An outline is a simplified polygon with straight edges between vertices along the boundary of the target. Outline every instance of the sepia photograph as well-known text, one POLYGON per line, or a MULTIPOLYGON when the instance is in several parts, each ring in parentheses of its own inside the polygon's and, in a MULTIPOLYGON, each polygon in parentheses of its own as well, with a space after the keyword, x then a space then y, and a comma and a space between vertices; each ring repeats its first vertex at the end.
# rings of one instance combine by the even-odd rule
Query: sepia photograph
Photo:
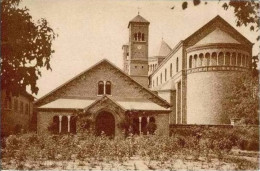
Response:
POLYGON ((1 70, 1 100, 0 107, 1 159, 0 170, 78 170, 101 171, 150 171, 154 170, 177 171, 231 171, 260 170, 259 141, 259 100, 260 12, 260 2, 256 0, 0 0, 1 34, 0 66, 1 70))

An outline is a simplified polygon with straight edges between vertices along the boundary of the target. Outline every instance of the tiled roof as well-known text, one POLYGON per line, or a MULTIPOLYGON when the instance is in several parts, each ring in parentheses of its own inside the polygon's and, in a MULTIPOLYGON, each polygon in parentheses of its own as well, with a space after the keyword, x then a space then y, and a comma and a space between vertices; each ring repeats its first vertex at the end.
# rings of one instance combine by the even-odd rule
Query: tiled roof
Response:
POLYGON ((129 28, 130 23, 145 23, 149 24, 151 22, 148 21, 138 14, 138 15, 131 20, 129 22, 128 26, 129 28))
POLYGON ((94 100, 82 99, 58 99, 56 100, 51 102, 40 107, 38 108, 41 109, 55 109, 53 108, 58 109, 83 109, 88 106, 92 104, 92 103, 96 101, 94 100))
MULTIPOLYGON (((81 99, 58 99, 40 107, 38 108, 41 109, 86 109, 90 106, 93 105, 100 100, 106 98, 110 99, 109 97, 105 96, 104 96, 97 100, 81 99)), ((123 100, 119 100, 111 99, 113 101, 125 110, 157 110, 162 111, 162 110, 166 111, 170 110, 160 106, 155 103, 144 99, 145 100, 140 101, 126 100, 128 99, 123 100)))
POLYGON ((158 56, 167 56, 171 51, 172 50, 168 44, 163 40, 162 40, 159 52, 158 56))

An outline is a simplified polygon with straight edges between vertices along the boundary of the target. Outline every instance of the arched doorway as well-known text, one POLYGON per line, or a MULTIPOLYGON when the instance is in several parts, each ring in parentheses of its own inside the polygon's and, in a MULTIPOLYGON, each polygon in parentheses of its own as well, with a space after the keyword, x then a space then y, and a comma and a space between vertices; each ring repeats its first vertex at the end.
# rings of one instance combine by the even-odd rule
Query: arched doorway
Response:
POLYGON ((115 119, 113 115, 110 113, 105 111, 100 113, 99 113, 96 118, 96 133, 99 137, 103 131, 106 136, 114 136, 115 134, 115 119))

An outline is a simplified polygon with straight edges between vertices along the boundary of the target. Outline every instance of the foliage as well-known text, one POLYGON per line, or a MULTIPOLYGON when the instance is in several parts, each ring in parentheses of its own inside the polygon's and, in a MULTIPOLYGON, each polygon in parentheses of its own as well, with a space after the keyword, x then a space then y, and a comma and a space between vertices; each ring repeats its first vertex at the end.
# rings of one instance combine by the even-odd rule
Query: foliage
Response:
POLYGON ((52 48, 52 42, 57 36, 49 25, 46 19, 41 19, 36 22, 33 21, 32 17, 29 13, 29 11, 26 7, 22 8, 19 8, 20 0, 2 0, 1 3, 1 57, 0 65, 1 67, 1 86, 9 92, 11 91, 15 94, 21 93, 25 90, 26 86, 30 86, 32 93, 37 94, 38 90, 36 83, 39 76, 41 76, 41 68, 51 69, 50 64, 50 59, 51 55, 54 51, 52 48))
POLYGON ((56 161, 65 161, 78 160, 83 162, 86 161, 94 166, 98 162, 110 162, 114 161, 122 163, 130 159, 135 156, 139 156, 146 160, 150 161, 155 160, 162 164, 163 163, 180 158, 197 161, 198 161, 205 157, 209 163, 213 157, 221 161, 226 159, 230 156, 232 147, 243 145, 240 143, 246 141, 245 150, 255 146, 258 141, 258 129, 250 127, 238 127, 233 129, 227 128, 224 129, 211 127, 195 127, 191 128, 175 128, 172 132, 172 136, 160 136, 156 135, 135 136, 131 135, 125 138, 123 137, 117 137, 112 139, 103 135, 98 137, 93 134, 85 132, 86 133, 60 135, 42 134, 34 134, 12 135, 5 139, 6 146, 2 151, 2 157, 3 161, 16 161, 17 165, 16 169, 25 166, 24 163, 29 160, 32 161, 45 161, 49 160, 56 161), (250 146, 250 143, 255 144, 250 146))
POLYGON ((224 109, 225 115, 229 116, 229 118, 236 118, 241 119, 241 123, 244 124, 253 124, 258 125, 258 112, 259 106, 258 102, 259 98, 258 94, 259 90, 258 79, 257 77, 254 77, 250 74, 241 74, 238 78, 234 78, 231 82, 232 82, 232 84, 226 85, 228 90, 232 91, 228 93, 227 94, 226 98, 222 101, 222 104, 224 109))

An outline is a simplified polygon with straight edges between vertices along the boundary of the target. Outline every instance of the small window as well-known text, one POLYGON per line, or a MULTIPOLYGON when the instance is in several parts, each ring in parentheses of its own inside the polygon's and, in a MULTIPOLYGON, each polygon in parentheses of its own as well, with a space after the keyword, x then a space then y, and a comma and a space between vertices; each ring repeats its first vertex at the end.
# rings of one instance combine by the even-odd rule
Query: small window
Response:
POLYGON ((176 72, 178 72, 179 68, 179 61, 177 57, 176 62, 176 72))
POLYGON ((104 82, 103 81, 99 81, 98 84, 98 95, 103 95, 104 93, 104 82))
POLYGON ((134 67, 137 68, 137 66, 134 67))
POLYGON ((141 34, 142 33, 138 32, 138 41, 141 41, 141 34))
POLYGON ((167 81, 167 69, 165 69, 165 81, 167 81))
POLYGON ((111 83, 112 82, 108 81, 106 83, 105 89, 106 87, 106 93, 107 95, 111 95, 111 83))
POLYGON ((142 66, 142 70, 144 67, 145 66, 142 66))
POLYGON ((170 77, 172 77, 172 62, 170 65, 170 77))

